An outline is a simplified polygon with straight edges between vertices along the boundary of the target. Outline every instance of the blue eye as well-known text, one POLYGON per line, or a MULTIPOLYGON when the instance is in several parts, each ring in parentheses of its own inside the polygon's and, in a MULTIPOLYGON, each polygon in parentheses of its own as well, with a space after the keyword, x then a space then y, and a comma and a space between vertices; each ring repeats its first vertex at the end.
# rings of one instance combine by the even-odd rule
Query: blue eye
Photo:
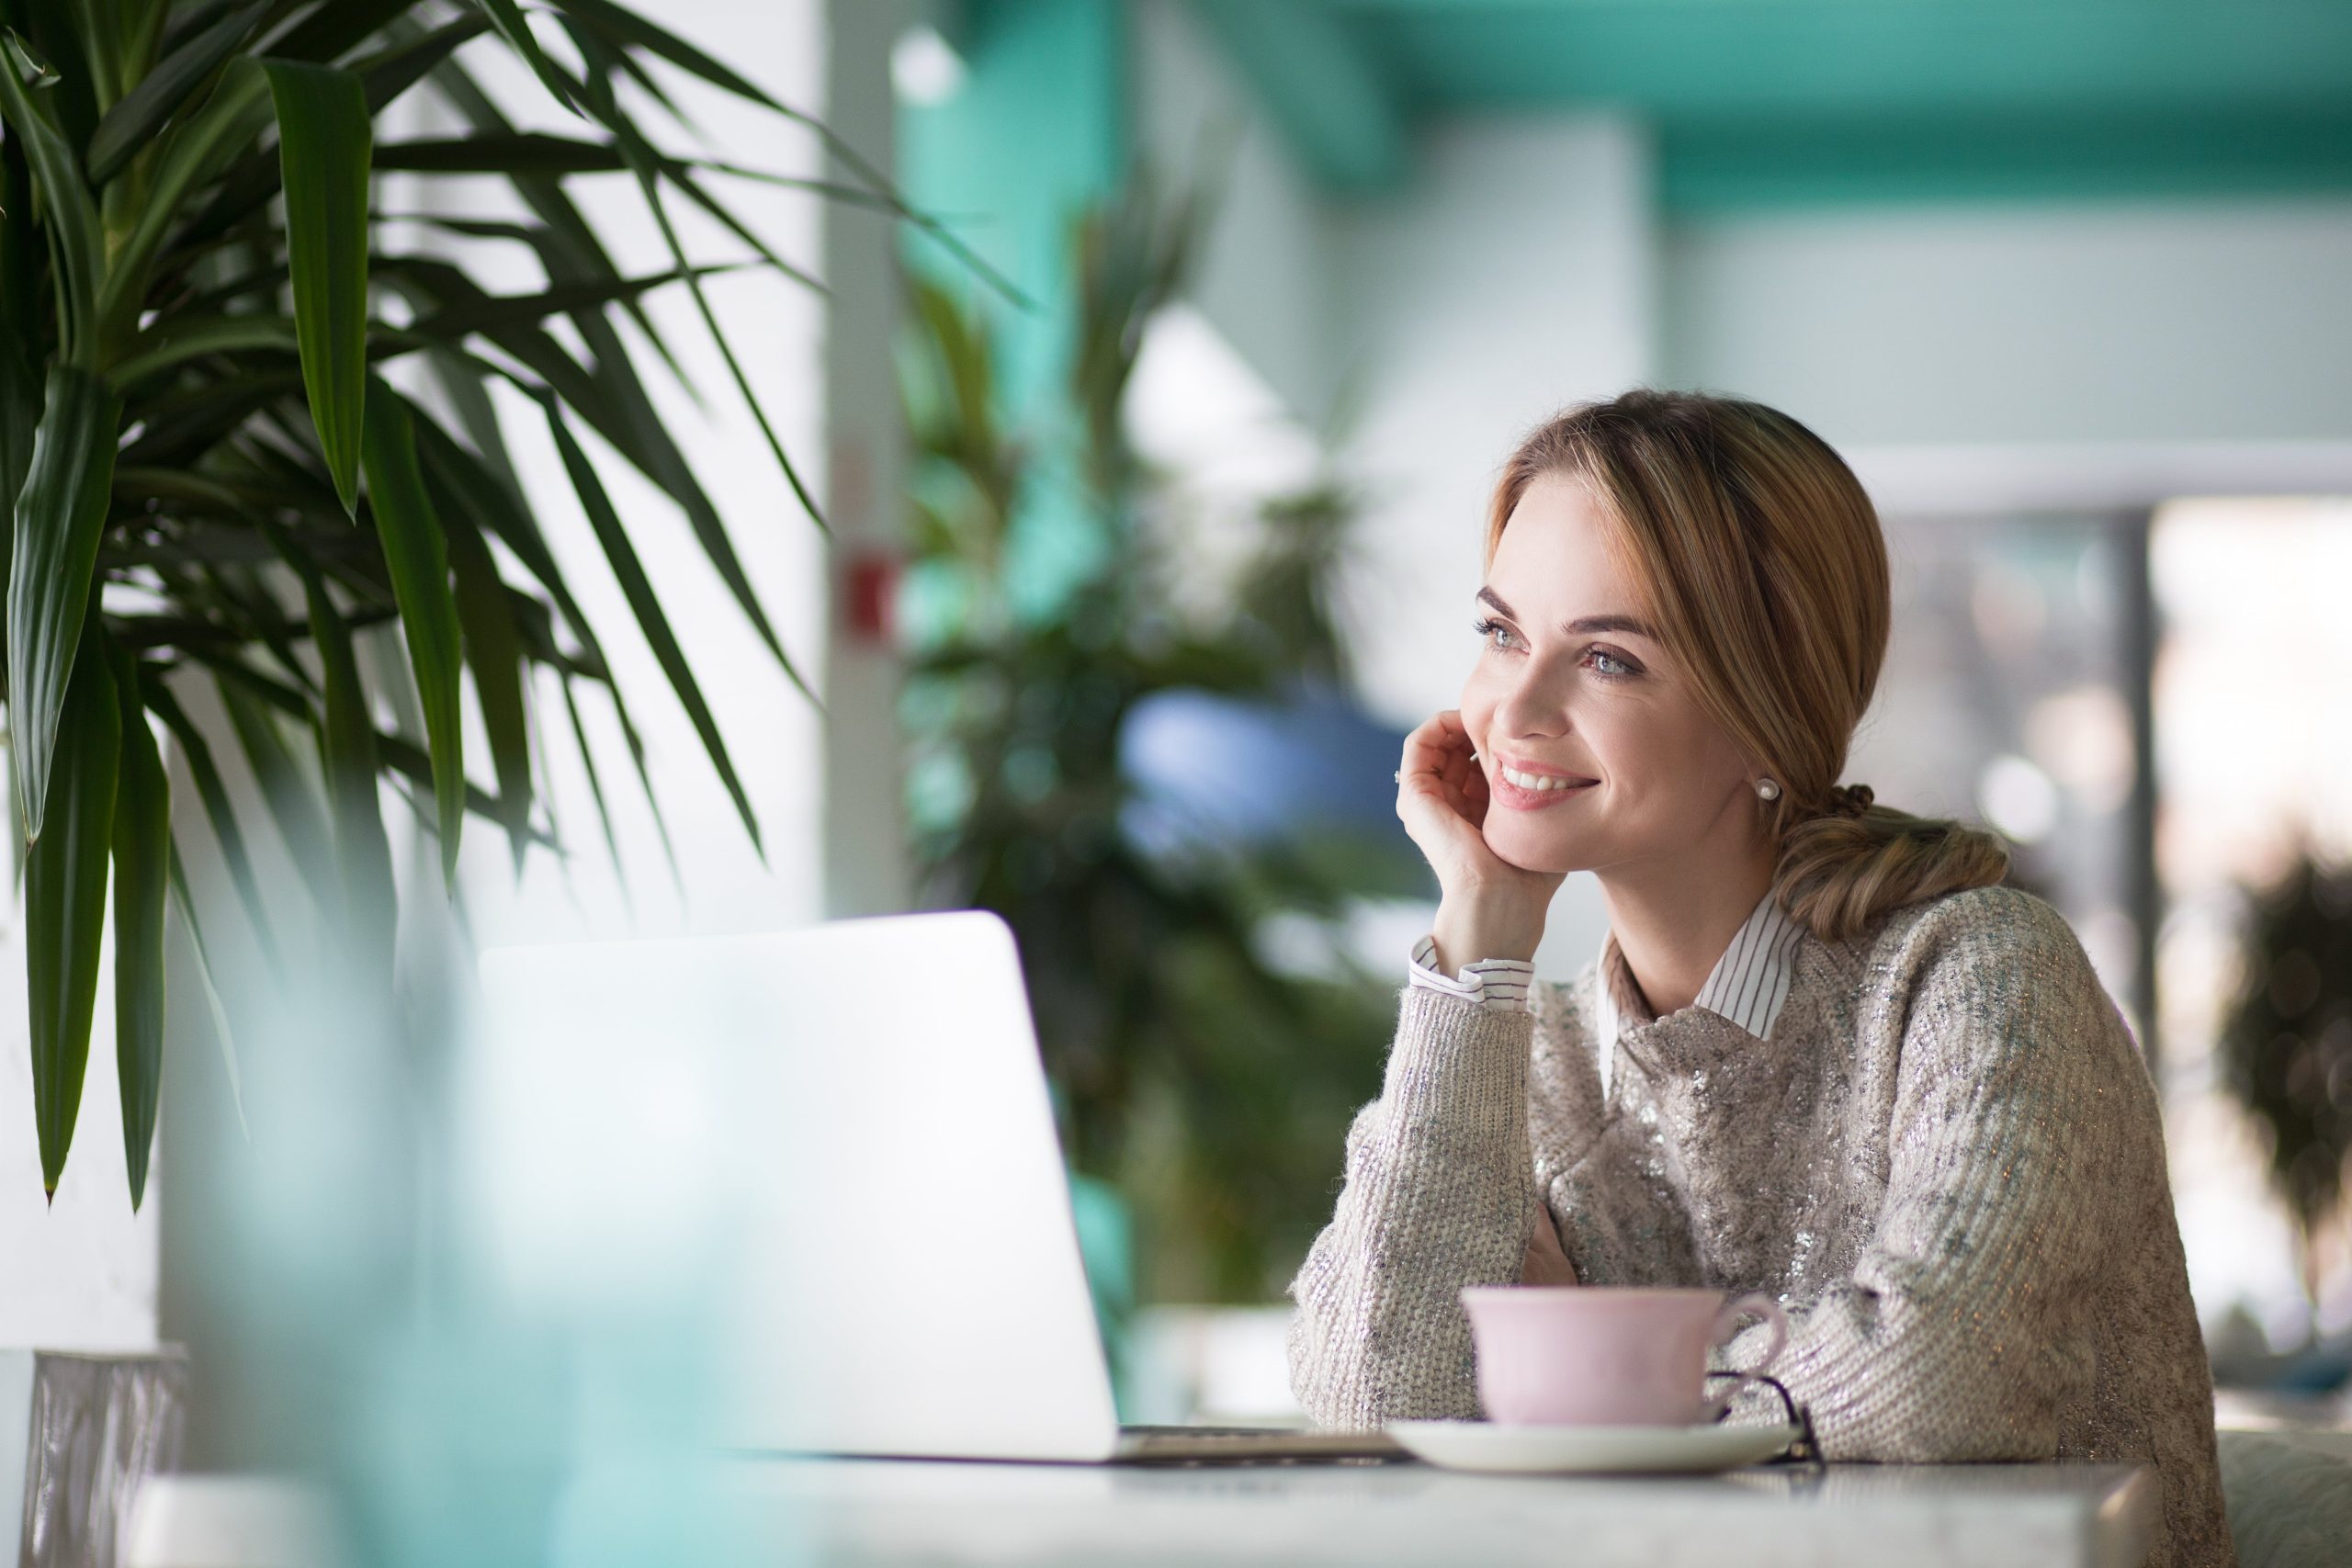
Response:
MULTIPOLYGON (((1484 639, 1490 651, 1516 651, 1523 649, 1514 629, 1506 623, 1488 617, 1474 621, 1473 629, 1484 639)), ((1601 679, 1614 681, 1634 677, 1641 672, 1640 667, 1619 656, 1599 648, 1587 649, 1585 656, 1601 679)))
POLYGON ((1473 630, 1487 640, 1489 648, 1498 651, 1505 650, 1510 645, 1495 641, 1495 634, 1500 633, 1507 637, 1515 635, 1508 625, 1491 618, 1482 618, 1473 623, 1473 630))

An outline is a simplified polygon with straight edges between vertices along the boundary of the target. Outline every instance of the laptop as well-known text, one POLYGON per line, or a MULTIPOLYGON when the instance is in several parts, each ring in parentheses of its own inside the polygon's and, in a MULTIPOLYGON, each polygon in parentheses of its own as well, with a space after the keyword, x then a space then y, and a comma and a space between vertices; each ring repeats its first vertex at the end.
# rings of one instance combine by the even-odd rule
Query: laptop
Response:
POLYGON ((728 1344, 724 1438, 734 1448, 819 1454, 1074 1461, 1392 1458, 1403 1452, 1385 1435, 1262 1427, 1121 1427, 1081 1261, 1065 1172, 1012 931, 992 912, 956 911, 843 920, 776 934, 494 949, 481 956, 483 1006, 479 1048, 496 1060, 567 1064, 537 1084, 598 1079, 597 1059, 653 1065, 699 1089, 708 1179, 694 1189, 725 1215, 715 1280, 728 1344))

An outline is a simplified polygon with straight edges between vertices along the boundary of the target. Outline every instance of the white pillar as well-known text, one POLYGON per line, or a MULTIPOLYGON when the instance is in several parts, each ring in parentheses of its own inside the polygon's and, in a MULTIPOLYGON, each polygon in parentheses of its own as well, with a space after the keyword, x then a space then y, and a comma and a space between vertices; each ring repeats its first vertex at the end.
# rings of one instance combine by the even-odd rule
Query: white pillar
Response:
MULTIPOLYGON (((822 766, 823 910, 834 918, 907 908, 911 892, 903 833, 903 761, 896 710, 901 671, 896 653, 855 625, 854 601, 861 570, 895 557, 901 533, 901 422, 892 353, 898 295, 897 224, 872 210, 836 202, 823 209, 822 270, 830 289, 824 355, 828 516, 835 535, 829 569, 830 616, 822 694, 827 708, 822 766)), ((828 6, 828 122, 866 162, 888 173, 893 168, 893 101, 889 54, 905 10, 896 0, 830 0, 828 6)))

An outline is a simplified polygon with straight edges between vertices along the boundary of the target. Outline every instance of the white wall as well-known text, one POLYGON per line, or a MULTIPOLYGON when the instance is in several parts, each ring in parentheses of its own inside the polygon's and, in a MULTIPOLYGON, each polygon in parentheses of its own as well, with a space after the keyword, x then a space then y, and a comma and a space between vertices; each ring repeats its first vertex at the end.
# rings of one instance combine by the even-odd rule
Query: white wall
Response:
POLYGON ((1662 253, 1666 373, 1673 383, 1753 395, 1805 420, 1834 444, 2340 439, 2352 432, 2352 199, 1962 207, 1711 218, 1670 226, 1662 253))
POLYGON ((1319 423, 1329 403, 1341 366, 1330 339, 1335 307, 1330 287, 1329 220, 1311 184, 1216 46, 1178 0, 1149 0, 1135 9, 1133 39, 1136 134, 1141 160, 1172 186, 1192 179, 1212 178, 1217 194, 1213 223, 1190 290, 1192 300, 1224 337, 1244 345, 1254 368, 1309 425, 1319 423))
POLYGON ((1656 231, 1650 210, 1653 152, 1639 129, 1614 116, 1448 125, 1424 139, 1412 195, 1342 214, 1335 239, 1340 351, 1362 367, 1363 414, 1349 446, 1350 470, 1367 486, 1363 577, 1353 594, 1366 695, 1376 709, 1401 724, 1453 705, 1476 647, 1466 628, 1478 580, 1484 509, 1495 470, 1524 431, 1571 401, 1612 393, 1656 373, 1656 231))
POLYGON ((44 1196, 33 1109, 21 897, 11 897, 0 934, 0 1258, 5 1258, 5 1285, 0 1285, 0 1347, 91 1349, 140 1348, 155 1343, 158 1262, 156 1191, 168 1176, 168 1159, 159 1152, 150 1166, 147 1203, 135 1217, 130 1208, 114 1056, 111 946, 103 959, 89 1061, 73 1149, 52 1204, 44 1196))
MULTIPOLYGON (((1498 467, 1524 431, 1566 404, 1647 380, 1657 372, 1654 149, 1639 127, 1618 116, 1452 124, 1423 138, 1411 196, 1344 214, 1335 246, 1342 317, 1335 331, 1341 352, 1361 367, 1363 415, 1347 449, 1349 472, 1366 488, 1348 610, 1364 697, 1377 714, 1404 728, 1454 705, 1476 653, 1472 601, 1480 582, 1484 509, 1498 467)), ((1536 965, 1546 976, 1572 976, 1597 949, 1606 924, 1596 882, 1577 876, 1556 897, 1536 965)))

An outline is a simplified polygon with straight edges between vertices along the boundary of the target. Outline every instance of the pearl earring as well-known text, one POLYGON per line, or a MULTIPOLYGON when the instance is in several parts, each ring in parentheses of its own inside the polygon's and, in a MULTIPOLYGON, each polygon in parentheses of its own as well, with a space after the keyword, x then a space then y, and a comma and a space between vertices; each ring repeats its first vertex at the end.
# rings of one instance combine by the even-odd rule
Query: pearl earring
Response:
POLYGON ((1761 799, 1768 802, 1775 800, 1781 795, 1781 789, 1776 782, 1769 778, 1758 780, 1755 785, 1756 792, 1761 799))

